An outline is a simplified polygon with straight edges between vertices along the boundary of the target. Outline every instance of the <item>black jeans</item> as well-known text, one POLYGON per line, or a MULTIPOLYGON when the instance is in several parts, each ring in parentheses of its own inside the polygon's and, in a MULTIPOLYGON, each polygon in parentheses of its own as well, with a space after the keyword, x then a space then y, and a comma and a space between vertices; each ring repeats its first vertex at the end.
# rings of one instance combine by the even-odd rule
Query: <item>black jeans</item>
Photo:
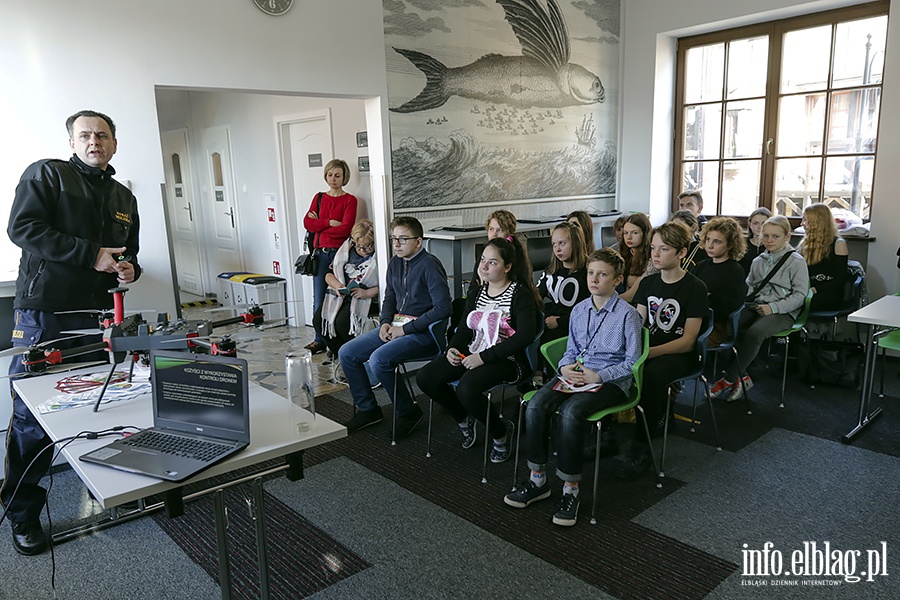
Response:
MULTIPOLYGON (((519 375, 517 365, 511 360, 498 360, 469 371, 465 366, 452 366, 444 355, 436 358, 418 372, 416 381, 420 389, 434 401, 446 408, 458 423, 465 421, 470 414, 483 423, 486 417, 489 403, 485 392, 496 385, 516 382, 519 375), (460 380, 455 391, 449 382, 460 380)), ((490 404, 490 436, 496 440, 506 435, 506 429, 494 407, 490 404)))
POLYGON ((538 471, 544 471, 548 459, 550 427, 555 414, 557 423, 557 474, 563 481, 576 482, 582 479, 585 426, 587 417, 605 408, 625 403, 628 397, 620 388, 612 384, 606 384, 595 392, 585 392, 570 394, 553 390, 558 378, 554 377, 537 392, 527 404, 526 415, 526 456, 529 468, 538 471))

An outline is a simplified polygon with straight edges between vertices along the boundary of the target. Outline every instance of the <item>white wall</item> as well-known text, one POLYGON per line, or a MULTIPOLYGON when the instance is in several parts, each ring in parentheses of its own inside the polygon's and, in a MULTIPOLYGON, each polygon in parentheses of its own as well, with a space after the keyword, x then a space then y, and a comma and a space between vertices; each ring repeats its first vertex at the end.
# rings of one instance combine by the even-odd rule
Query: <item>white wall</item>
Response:
MULTIPOLYGON (((792 2, 788 0, 719 0, 715 3, 704 0, 623 0, 623 36, 622 135, 619 182, 620 209, 649 211, 655 224, 668 216, 672 193, 673 143, 672 139, 673 123, 675 41, 678 37, 857 4, 858 0, 823 0, 807 2, 792 2)), ((900 115, 886 108, 882 113, 879 133, 878 164, 875 180, 872 234, 878 238, 869 249, 867 270, 870 295, 875 298, 896 290, 900 282, 895 253, 900 242, 900 229, 893 224, 900 222, 900 205, 893 197, 894 182, 890 180, 895 165, 900 164, 900 115)), ((895 56, 900 39, 900 25, 895 18, 890 20, 883 87, 882 107, 891 107, 900 101, 900 57, 895 56)), ((900 14, 900 0, 891 0, 891 13, 900 14)))
MULTIPOLYGON (((112 163, 122 179, 129 179, 139 202, 142 225, 140 260, 146 271, 129 296, 131 305, 173 310, 174 303, 159 184, 164 181, 155 92, 157 86, 235 90, 359 98, 386 97, 382 4, 373 0, 306 0, 281 17, 266 16, 248 0, 226 4, 219 0, 118 0, 114 2, 83 0, 79 2, 3 2, 0 11, 3 34, 0 38, 0 100, 7 142, 0 147, 0 214, 7 215, 15 186, 24 168, 38 158, 70 156, 63 121, 78 109, 90 108, 107 113, 117 122, 119 150, 112 163)), ((3 235, 0 262, 17 264, 18 252, 3 235)), ((372 151, 372 175, 381 180, 385 150, 372 151)), ((379 137, 370 135, 370 145, 379 143, 379 137)), ((268 120, 265 131, 273 131, 268 120)), ((384 198, 375 199, 380 208, 384 198)))

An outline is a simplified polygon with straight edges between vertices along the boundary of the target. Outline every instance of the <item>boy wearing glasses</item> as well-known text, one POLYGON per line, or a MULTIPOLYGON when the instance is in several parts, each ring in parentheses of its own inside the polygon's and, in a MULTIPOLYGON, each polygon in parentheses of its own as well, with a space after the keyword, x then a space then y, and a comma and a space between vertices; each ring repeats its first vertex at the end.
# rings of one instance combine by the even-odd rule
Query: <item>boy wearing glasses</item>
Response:
POLYGON ((344 424, 351 433, 383 421, 382 411, 375 398, 364 365, 368 361, 370 369, 390 396, 397 413, 395 440, 407 438, 424 417, 423 412, 414 402, 403 382, 395 382, 396 368, 401 362, 430 357, 439 351, 429 330, 430 324, 450 317, 451 301, 447 275, 440 261, 423 248, 423 229, 421 223, 413 217, 399 216, 390 223, 390 242, 394 255, 388 264, 385 287, 380 315, 380 328, 349 341, 340 348, 338 356, 357 410, 356 415, 344 424))

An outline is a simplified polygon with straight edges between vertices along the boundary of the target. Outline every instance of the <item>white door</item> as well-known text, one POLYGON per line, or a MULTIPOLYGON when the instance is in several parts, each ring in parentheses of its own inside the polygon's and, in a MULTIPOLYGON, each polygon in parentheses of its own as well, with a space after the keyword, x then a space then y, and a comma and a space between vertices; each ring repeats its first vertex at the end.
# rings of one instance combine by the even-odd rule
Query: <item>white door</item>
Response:
POLYGON ((208 272, 212 278, 220 273, 227 272, 243 271, 243 264, 240 239, 240 222, 234 184, 230 146, 230 134, 228 126, 219 126, 202 130, 200 134, 200 142, 205 163, 202 187, 203 212, 207 223, 205 242, 208 249, 208 272))
MULTIPOLYGON (((324 165, 334 157, 330 110, 307 114, 291 120, 288 126, 288 135, 290 160, 285 160, 283 164, 290 170, 290 177, 284 177, 290 183, 287 192, 288 210, 293 217, 288 229, 289 241, 293 256, 298 256, 303 250, 303 241, 307 233, 303 225, 303 219, 317 193, 327 189, 324 179, 324 165)), ((312 325, 313 311, 313 291, 312 278, 293 274, 293 290, 302 289, 304 322, 308 325, 312 325)))
POLYGON ((169 216, 170 236, 173 246, 178 285, 182 291, 203 297, 207 291, 204 284, 197 229, 199 218, 193 196, 192 177, 187 140, 187 130, 182 128, 161 133, 162 148, 164 159, 166 190, 166 203, 169 216))

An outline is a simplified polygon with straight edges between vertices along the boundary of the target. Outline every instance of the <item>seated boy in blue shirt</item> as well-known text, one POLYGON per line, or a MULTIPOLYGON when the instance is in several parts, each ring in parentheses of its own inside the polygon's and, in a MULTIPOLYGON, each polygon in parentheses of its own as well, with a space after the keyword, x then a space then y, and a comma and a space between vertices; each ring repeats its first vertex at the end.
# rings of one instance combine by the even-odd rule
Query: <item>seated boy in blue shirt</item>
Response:
POLYGON ((579 485, 583 469, 583 447, 586 417, 604 408, 626 402, 633 381, 632 368, 642 352, 641 317, 633 307, 619 297, 614 288, 623 281, 624 259, 615 251, 604 247, 588 257, 587 282, 591 297, 580 302, 572 309, 566 350, 559 364, 558 374, 542 387, 528 403, 526 413, 526 458, 531 471, 529 479, 521 483, 504 498, 505 503, 516 508, 524 508, 551 495, 545 472, 548 457, 550 426, 557 414, 557 475, 564 481, 563 492, 552 520, 556 525, 571 526, 577 522, 579 485), (567 382, 576 387, 599 383, 599 389, 572 392, 558 390, 567 382))

